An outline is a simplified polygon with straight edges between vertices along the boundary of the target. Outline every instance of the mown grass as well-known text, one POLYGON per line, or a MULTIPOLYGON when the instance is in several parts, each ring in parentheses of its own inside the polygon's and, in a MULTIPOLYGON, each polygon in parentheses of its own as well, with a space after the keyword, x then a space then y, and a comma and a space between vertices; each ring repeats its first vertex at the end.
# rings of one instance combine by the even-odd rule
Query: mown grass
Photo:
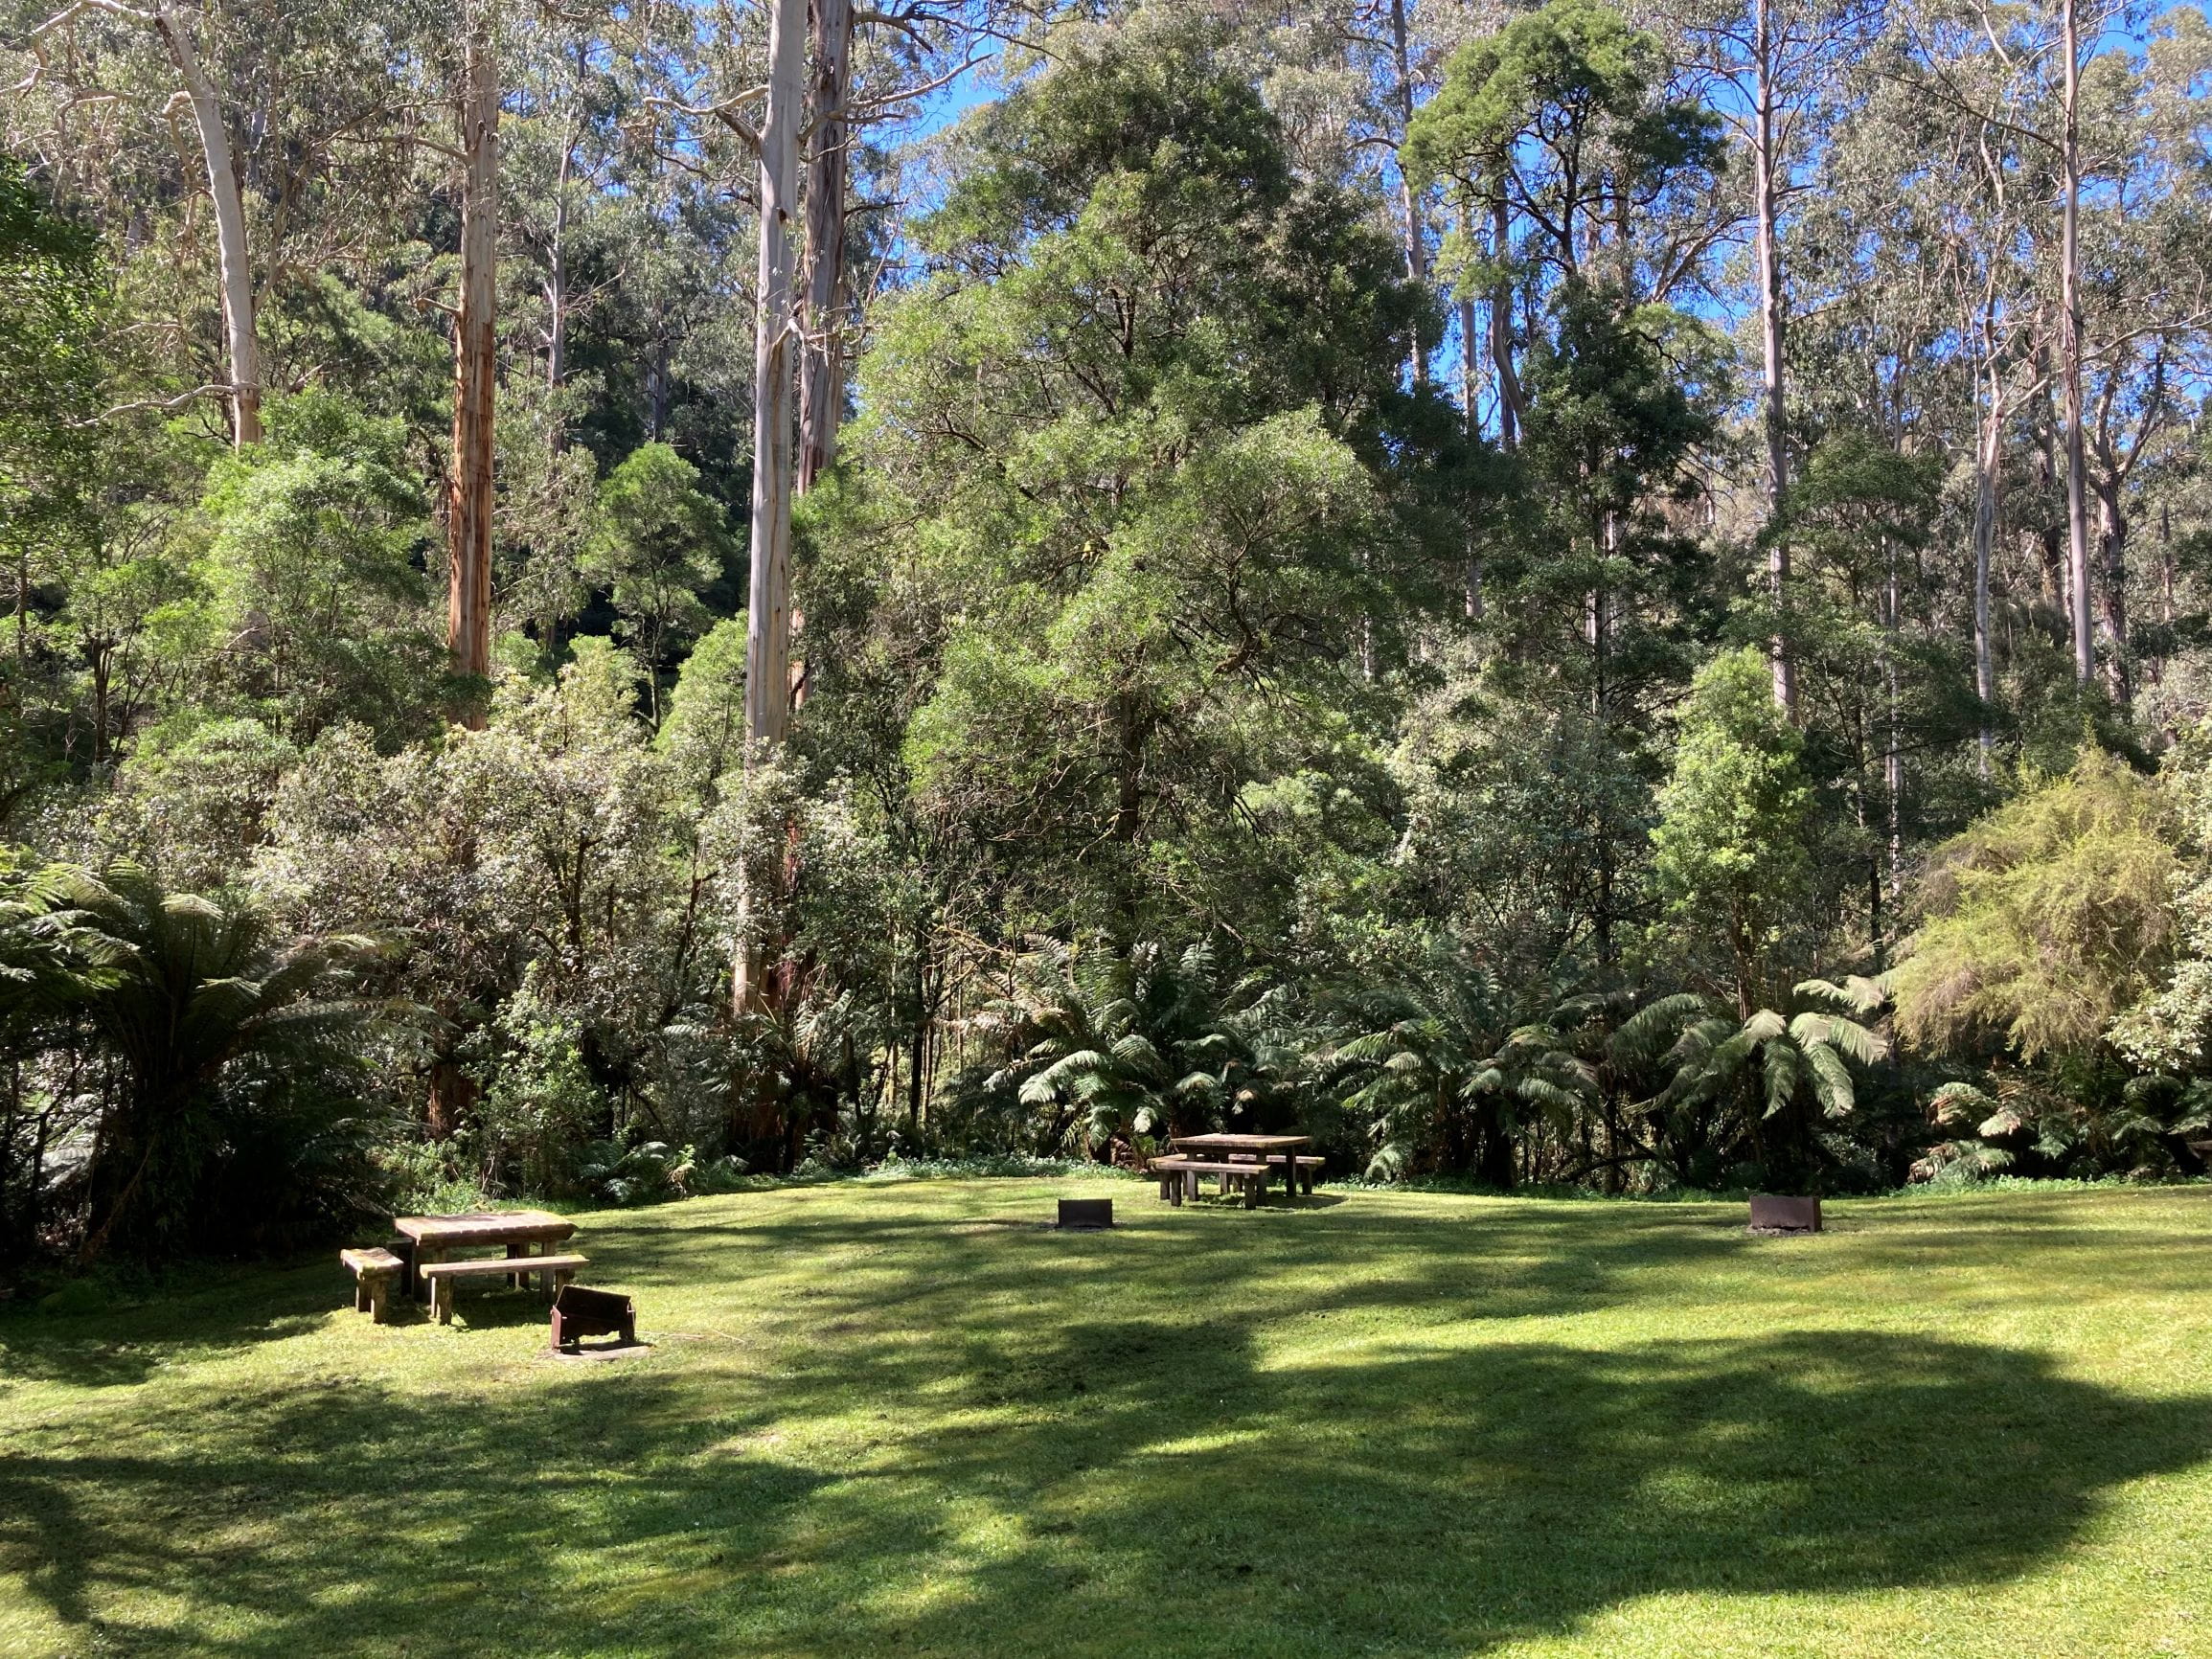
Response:
POLYGON ((155 1304, 73 1319, 12 1311, 0 1320, 0 1652, 11 1654, 436 1655, 1987 1655, 2212 1653, 2212 1190, 2027 1193, 1840 1204, 1818 1239, 1746 1239, 1740 1205, 1582 1205, 1427 1194, 1326 1193, 1288 1209, 1165 1208, 1132 1183, 1007 1180, 820 1186, 581 1217, 595 1281, 635 1292, 651 1352, 615 1363, 549 1358, 536 1307, 512 1292, 464 1291, 462 1325, 373 1328, 350 1311, 334 1261, 215 1277, 155 1304), (1126 1223, 1108 1235, 1060 1235, 1037 1225, 1058 1194, 1112 1194, 1126 1223))

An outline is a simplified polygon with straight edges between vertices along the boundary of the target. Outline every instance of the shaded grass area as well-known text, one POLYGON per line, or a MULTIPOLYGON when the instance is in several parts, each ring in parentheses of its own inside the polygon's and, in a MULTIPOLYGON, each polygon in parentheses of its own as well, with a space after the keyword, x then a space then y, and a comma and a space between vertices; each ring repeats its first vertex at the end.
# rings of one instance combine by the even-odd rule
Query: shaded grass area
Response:
POLYGON ((1125 1182, 992 1181, 808 1188, 581 1217, 594 1281, 634 1292, 650 1354, 600 1365, 546 1357, 540 1308, 515 1292, 464 1291, 461 1325, 374 1328, 351 1312, 335 1262, 225 1277, 160 1303, 88 1318, 0 1318, 0 1653, 465 1654, 2212 1654, 2202 1567, 2212 1530, 2212 1191, 2047 1193, 1831 1206, 1836 1230, 1816 1239, 1747 1239, 1739 1206, 1600 1206, 1359 1192, 1263 1208, 1163 1208, 1125 1182), (1114 1232, 1061 1235, 1037 1225, 1058 1194, 1114 1195, 1114 1232))

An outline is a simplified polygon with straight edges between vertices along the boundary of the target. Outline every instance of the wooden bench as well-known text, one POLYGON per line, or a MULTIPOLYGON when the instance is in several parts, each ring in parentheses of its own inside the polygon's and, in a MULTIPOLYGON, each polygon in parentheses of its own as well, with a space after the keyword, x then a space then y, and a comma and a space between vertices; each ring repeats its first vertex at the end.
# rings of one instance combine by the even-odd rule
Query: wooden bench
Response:
POLYGON ((1287 1192, 1292 1179, 1290 1171, 1293 1167, 1296 1189, 1309 1195, 1312 1193, 1315 1177, 1325 1159, 1318 1155, 1299 1155, 1288 1163, 1285 1154, 1270 1154, 1266 1161, 1271 1166, 1284 1166, 1286 1170, 1287 1192))
POLYGON ((451 1323, 455 1281, 463 1278, 512 1277, 543 1274, 545 1294, 550 1301, 578 1270, 588 1265, 588 1258, 579 1254, 465 1260, 421 1263, 419 1276, 431 1286, 433 1312, 438 1324, 451 1323))
POLYGON ((373 1323, 389 1324, 389 1295, 404 1265, 399 1257, 384 1248, 340 1250, 341 1262, 354 1274, 356 1281, 355 1310, 371 1312, 373 1323))
POLYGON ((1256 1207, 1264 1194, 1271 1172, 1266 1164, 1258 1162, 1207 1161, 1183 1157, 1152 1160, 1152 1169, 1163 1174, 1162 1195, 1179 1207, 1186 1195, 1197 1196, 1197 1177, 1206 1174, 1218 1176, 1223 1194, 1234 1185, 1243 1193, 1246 1209, 1256 1207))

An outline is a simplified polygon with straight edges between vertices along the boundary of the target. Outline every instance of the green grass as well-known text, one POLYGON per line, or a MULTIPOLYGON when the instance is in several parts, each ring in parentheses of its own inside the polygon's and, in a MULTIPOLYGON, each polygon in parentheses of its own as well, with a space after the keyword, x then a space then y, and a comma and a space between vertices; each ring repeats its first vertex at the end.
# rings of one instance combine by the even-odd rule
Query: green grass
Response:
POLYGON ((650 1354, 598 1364, 547 1357, 536 1307, 510 1291, 463 1290, 461 1325, 373 1327, 351 1311, 335 1261, 205 1278, 169 1300, 85 1317, 0 1317, 0 1653, 273 1655, 2212 1655, 2212 1188, 1952 1196, 1833 1205, 1834 1232, 1813 1239, 1746 1239, 1740 1205, 1598 1205, 1355 1192, 1261 1210, 1163 1207, 1135 1183, 1024 1180, 824 1185, 580 1217, 595 1281, 635 1292, 650 1354), (1111 1193, 1127 1224, 1106 1235, 1060 1235, 1035 1225, 1060 1193, 1111 1193))

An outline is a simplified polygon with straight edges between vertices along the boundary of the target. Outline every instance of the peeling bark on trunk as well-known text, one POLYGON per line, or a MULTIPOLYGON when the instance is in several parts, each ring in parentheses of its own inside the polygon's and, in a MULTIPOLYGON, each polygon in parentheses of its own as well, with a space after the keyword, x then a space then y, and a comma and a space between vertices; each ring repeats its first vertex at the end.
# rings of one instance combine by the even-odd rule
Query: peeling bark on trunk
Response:
POLYGON ((489 674, 493 494, 498 90, 490 0, 479 0, 467 18, 459 133, 463 169, 460 290, 454 329, 455 394, 447 522, 449 557, 448 644, 453 669, 464 675, 489 674))
POLYGON ((805 336, 799 400, 799 443, 795 489, 803 495, 833 461, 844 398, 844 346, 839 316, 844 286, 850 130, 845 117, 849 94, 852 15, 850 0, 810 0, 815 58, 810 93, 810 130, 805 189, 807 253, 805 336))
POLYGON ((253 284, 242 200, 226 125, 215 90, 200 65, 189 32, 165 3, 153 13, 153 23, 185 86, 200 139, 217 230, 220 290, 229 375, 234 445, 241 447, 261 442, 261 380, 253 284))
POLYGON ((755 427, 747 644, 746 709, 748 740, 756 750, 772 749, 782 742, 787 728, 789 645, 789 547, 793 485, 792 392, 797 330, 794 326, 792 227, 796 204, 797 139, 802 114, 802 75, 805 36, 804 0, 776 0, 770 17, 768 102, 760 137, 760 242, 756 335, 755 427))

